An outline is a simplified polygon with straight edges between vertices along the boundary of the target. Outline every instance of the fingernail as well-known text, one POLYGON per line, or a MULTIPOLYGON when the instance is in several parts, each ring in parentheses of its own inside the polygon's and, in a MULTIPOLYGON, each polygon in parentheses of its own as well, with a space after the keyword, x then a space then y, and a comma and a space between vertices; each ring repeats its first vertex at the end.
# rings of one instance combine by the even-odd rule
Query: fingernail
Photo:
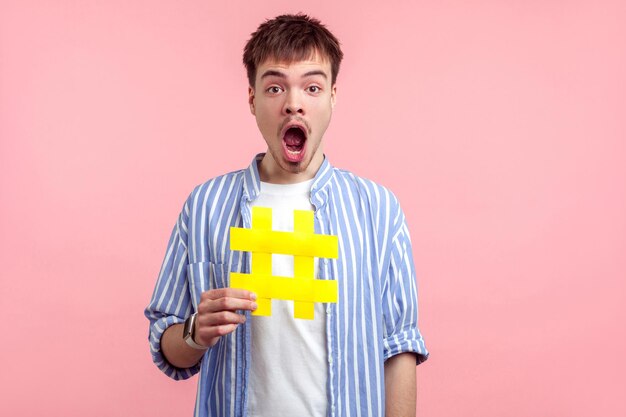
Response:
POLYGON ((254 303, 252 305, 252 309, 255 310, 256 310, 258 306, 256 305, 258 304, 254 303))
POLYGON ((250 299, 254 301, 258 298, 257 297, 255 293, 250 293, 250 299))

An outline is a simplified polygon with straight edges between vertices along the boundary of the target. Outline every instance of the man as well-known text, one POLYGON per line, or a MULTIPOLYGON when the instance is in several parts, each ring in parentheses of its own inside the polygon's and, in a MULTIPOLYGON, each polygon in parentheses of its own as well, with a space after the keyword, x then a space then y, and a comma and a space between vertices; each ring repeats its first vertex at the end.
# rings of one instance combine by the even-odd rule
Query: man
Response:
MULTIPOLYGON (((398 201, 388 190, 370 181, 332 167, 322 152, 323 136, 329 124, 336 99, 336 79, 343 54, 335 37, 318 21, 303 15, 286 15, 264 22, 248 41, 243 54, 249 81, 249 106, 267 146, 267 152, 256 156, 247 169, 223 175, 196 187, 184 205, 172 234, 152 299, 145 313, 150 321, 149 340, 154 361, 161 370, 174 379, 184 379, 200 372, 195 410, 196 416, 415 416, 416 377, 415 366, 425 360, 428 354, 417 326, 417 294, 409 234, 398 201), (338 282, 338 303, 315 303, 314 320, 295 319, 291 301, 273 300, 271 317, 251 316, 257 305, 256 295, 244 289, 230 288, 230 272, 250 272, 251 259, 249 253, 229 250, 229 227, 251 227, 251 210, 253 206, 272 207, 274 230, 293 231, 293 209, 314 210, 315 233, 339 236, 339 259, 316 259, 316 278, 338 282)), ((272 254, 273 276, 293 276, 293 257, 272 254)))

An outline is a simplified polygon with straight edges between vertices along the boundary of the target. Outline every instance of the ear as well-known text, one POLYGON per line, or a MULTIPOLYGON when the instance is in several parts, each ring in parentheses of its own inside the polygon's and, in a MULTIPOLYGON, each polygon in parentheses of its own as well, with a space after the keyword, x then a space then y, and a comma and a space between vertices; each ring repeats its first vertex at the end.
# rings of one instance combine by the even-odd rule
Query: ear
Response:
POLYGON ((336 103, 336 84, 334 84, 331 89, 331 106, 333 109, 336 103))
POLYGON ((255 102, 254 104, 255 97, 255 93, 253 87, 248 86, 248 92, 249 96, 248 101, 250 108, 251 114, 254 115, 255 115, 255 102))

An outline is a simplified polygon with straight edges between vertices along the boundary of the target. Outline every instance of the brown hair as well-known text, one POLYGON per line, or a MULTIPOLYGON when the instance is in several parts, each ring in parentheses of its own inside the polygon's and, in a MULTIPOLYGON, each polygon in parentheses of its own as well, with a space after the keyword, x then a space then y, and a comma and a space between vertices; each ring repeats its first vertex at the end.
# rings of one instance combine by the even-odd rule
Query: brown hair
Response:
POLYGON ((335 84, 343 54, 338 40, 320 21, 304 14, 282 15, 261 24, 245 45, 243 57, 243 62, 246 68, 250 86, 254 88, 257 67, 269 59, 290 63, 307 59, 316 53, 320 54, 322 58, 329 60, 331 65, 331 74, 332 84, 335 84))

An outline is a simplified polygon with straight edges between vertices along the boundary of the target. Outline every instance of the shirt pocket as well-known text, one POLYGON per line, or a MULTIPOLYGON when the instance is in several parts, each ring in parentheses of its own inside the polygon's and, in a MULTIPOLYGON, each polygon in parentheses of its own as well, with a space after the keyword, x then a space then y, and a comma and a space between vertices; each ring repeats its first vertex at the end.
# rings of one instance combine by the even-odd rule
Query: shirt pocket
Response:
POLYGON ((219 288, 224 288, 229 286, 229 275, 228 264, 220 264, 207 261, 192 263, 187 266, 187 275, 194 313, 196 311, 201 298, 202 293, 209 290, 219 288))

